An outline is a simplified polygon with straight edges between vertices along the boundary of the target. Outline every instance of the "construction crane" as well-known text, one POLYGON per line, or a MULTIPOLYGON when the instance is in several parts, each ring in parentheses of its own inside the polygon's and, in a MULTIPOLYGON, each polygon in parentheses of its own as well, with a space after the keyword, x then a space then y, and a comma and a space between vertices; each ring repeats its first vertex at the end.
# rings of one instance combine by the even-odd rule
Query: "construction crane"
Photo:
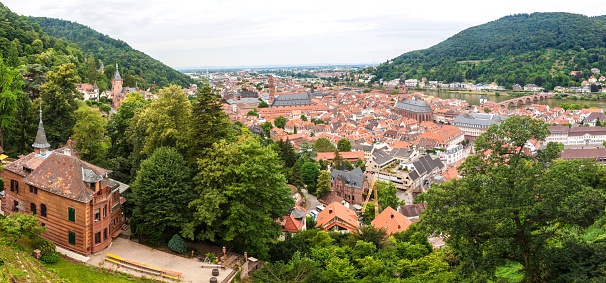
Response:
POLYGON ((375 218, 377 218, 379 214, 378 199, 377 192, 377 188, 376 184, 378 179, 378 172, 376 172, 372 175, 374 175, 371 185, 370 185, 368 193, 361 212, 362 212, 363 215, 365 211, 369 201, 371 194, 370 190, 373 190, 374 196, 374 198, 375 218))

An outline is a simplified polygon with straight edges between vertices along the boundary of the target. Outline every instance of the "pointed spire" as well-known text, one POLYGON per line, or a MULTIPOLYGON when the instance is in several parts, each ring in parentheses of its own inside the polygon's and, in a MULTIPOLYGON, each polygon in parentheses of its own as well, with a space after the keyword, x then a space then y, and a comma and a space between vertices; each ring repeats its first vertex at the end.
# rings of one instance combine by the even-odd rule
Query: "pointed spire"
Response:
POLYGON ((114 80, 122 80, 122 79, 119 72, 118 67, 117 61, 115 67, 116 69, 114 77, 114 80))
POLYGON ((36 149, 45 151, 46 149, 50 148, 50 144, 48 143, 43 125, 41 104, 40 102, 39 116, 40 118, 39 125, 36 137, 34 144, 32 144, 32 147, 36 149))

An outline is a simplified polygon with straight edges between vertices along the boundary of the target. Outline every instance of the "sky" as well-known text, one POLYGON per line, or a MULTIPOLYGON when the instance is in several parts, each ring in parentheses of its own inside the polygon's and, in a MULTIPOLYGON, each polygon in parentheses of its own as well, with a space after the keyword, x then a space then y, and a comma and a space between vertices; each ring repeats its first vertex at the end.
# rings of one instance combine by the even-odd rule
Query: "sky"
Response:
POLYGON ((383 1, 334 0, 280 1, 256 0, 208 0, 186 1, 148 0, 144 1, 120 0, 3 0, 3 4, 18 14, 29 16, 51 17, 77 22, 120 40, 174 68, 205 67, 272 66, 315 64, 379 64, 408 51, 428 48, 469 27, 492 21, 510 14, 540 12, 568 12, 593 16, 606 14, 606 1, 592 1, 581 5, 562 0, 541 1, 529 0, 485 1, 457 0, 407 1, 397 0, 383 1))

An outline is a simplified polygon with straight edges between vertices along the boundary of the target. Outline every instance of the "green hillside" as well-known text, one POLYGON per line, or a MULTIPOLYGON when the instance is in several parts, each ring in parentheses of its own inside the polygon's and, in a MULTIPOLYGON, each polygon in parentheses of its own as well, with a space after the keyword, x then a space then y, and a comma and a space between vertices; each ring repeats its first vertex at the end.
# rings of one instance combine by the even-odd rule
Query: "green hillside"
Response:
POLYGON ((583 79, 591 75, 590 68, 606 68, 606 17, 587 17, 583 15, 564 13, 534 13, 512 15, 481 25, 469 28, 430 48, 405 53, 377 67, 374 72, 378 79, 389 80, 403 76, 407 78, 423 78, 448 82, 458 81, 479 82, 494 82, 509 87, 514 84, 534 83, 550 89, 558 85, 565 86, 578 86, 583 79), (585 76, 575 78, 568 75, 573 70, 582 70, 585 76))
POLYGON ((125 84, 132 85, 135 81, 139 84, 145 86, 154 82, 160 87, 166 86, 170 84, 177 84, 183 86, 190 86, 188 85, 195 82, 192 79, 140 51, 134 49, 125 42, 100 33, 88 27, 74 22, 50 18, 40 17, 29 17, 31 21, 40 25, 41 29, 48 34, 55 37, 65 39, 76 44, 89 55, 93 55, 104 62, 105 66, 105 73, 112 76, 115 70, 114 65, 117 61, 121 71, 125 80, 125 84))

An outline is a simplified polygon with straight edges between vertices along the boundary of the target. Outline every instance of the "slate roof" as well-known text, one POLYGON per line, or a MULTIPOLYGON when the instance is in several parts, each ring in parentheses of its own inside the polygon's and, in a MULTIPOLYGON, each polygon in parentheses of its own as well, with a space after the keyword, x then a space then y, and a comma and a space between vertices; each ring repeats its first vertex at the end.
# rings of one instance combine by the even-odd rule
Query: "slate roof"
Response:
POLYGON ((307 105, 311 105, 311 95, 308 93, 301 93, 297 94, 287 94, 279 95, 275 97, 272 106, 294 106, 307 105))
POLYGON ((453 125, 457 126, 461 124, 468 124, 477 125, 481 126, 488 127, 493 124, 499 124, 507 118, 506 116, 500 116, 492 114, 474 113, 467 113, 456 116, 453 121, 453 125))
POLYGON ((569 132, 570 128, 567 126, 548 126, 548 130, 549 130, 551 134, 566 134, 569 132))
POLYGON ((364 178, 364 174, 360 168, 361 167, 357 167, 351 171, 346 171, 334 169, 331 172, 331 182, 335 182, 340 175, 342 181, 349 187, 360 189, 362 189, 364 178))
POLYGON ((119 72, 118 68, 118 64, 116 62, 116 69, 115 74, 113 79, 116 80, 122 80, 122 79, 119 72))
POLYGON ((606 148, 588 148, 586 149, 564 149, 561 154, 561 158, 566 160, 575 159, 591 158, 592 159, 602 158, 606 157, 606 148))
POLYGON ((431 108, 426 102, 422 100, 405 99, 397 103, 396 108, 403 110, 419 113, 430 113, 432 112, 431 108))
POLYGON ((426 208, 425 204, 423 203, 418 203, 420 204, 401 205, 398 209, 400 213, 407 217, 418 217, 426 208))
POLYGON ((391 160, 393 157, 384 151, 380 149, 375 149, 372 154, 373 161, 380 165, 384 164, 391 160))
POLYGON ((42 149, 46 148, 50 148, 50 144, 48 143, 43 125, 42 118, 42 112, 40 109, 40 118, 39 125, 37 133, 34 144, 32 144, 32 147, 35 148, 42 149))
POLYGON ((421 176, 422 176, 432 171, 437 168, 444 168, 444 164, 442 162, 439 158, 433 159, 428 155, 424 155, 415 161, 413 163, 415 170, 410 173, 409 175, 412 180, 414 180, 421 176), (412 174, 416 172, 418 174, 412 174))
POLYGON ((568 133, 569 136, 582 136, 586 134, 595 135, 606 135, 606 127, 571 127, 568 133))

